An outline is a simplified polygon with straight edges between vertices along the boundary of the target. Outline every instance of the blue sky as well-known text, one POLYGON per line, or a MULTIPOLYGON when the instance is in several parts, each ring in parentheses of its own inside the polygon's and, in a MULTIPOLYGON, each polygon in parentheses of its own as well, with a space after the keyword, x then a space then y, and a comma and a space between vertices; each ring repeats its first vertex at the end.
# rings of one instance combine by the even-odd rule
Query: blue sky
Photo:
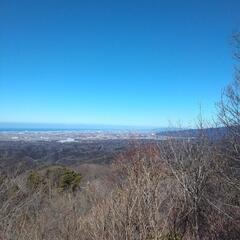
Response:
POLYGON ((204 114, 209 119, 214 112, 214 104, 219 99, 221 90, 233 78, 233 67, 231 35, 240 28, 240 0, 234 0, 187 0, 183 1, 175 0, 97 0, 93 1, 53 0, 34 1, 30 0, 0 0, 0 122, 75 123, 152 126, 167 126, 170 121, 174 123, 180 121, 187 125, 197 116, 201 103, 204 114))

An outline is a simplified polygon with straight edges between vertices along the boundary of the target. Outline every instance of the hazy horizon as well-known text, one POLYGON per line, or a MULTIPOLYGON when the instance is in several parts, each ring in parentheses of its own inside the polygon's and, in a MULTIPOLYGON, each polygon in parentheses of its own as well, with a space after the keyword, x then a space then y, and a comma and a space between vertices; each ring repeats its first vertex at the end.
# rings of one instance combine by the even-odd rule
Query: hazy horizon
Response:
POLYGON ((66 123, 39 123, 19 122, 0 122, 0 130, 4 130, 8 129, 10 130, 35 129, 53 129, 58 130, 56 129, 63 130, 149 130, 160 129, 158 130, 167 129, 171 129, 171 127, 167 126, 149 126, 131 125, 127 125, 107 124, 96 124, 66 123))

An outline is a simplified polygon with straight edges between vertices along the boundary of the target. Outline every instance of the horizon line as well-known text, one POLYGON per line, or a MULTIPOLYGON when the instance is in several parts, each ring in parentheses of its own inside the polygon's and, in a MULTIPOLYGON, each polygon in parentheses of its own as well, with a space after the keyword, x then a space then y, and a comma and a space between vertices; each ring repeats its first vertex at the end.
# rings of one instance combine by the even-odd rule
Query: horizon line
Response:
POLYGON ((49 128, 54 127, 61 128, 65 127, 70 128, 78 128, 89 127, 102 128, 100 127, 109 128, 111 127, 116 128, 116 127, 123 128, 143 128, 147 129, 162 128, 166 129, 170 128, 174 128, 172 127, 160 126, 142 125, 138 125, 116 124, 96 123, 72 123, 52 122, 15 122, 7 121, 1 122, 0 120, 0 128, 19 128, 26 127, 26 125, 31 125, 28 127, 33 128, 42 128, 46 127, 49 128))

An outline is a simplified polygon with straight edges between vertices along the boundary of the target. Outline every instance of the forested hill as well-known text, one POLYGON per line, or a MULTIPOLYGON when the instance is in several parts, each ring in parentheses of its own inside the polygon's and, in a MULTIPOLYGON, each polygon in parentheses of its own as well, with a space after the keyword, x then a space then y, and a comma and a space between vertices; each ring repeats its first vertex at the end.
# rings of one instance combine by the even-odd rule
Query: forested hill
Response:
POLYGON ((202 134, 207 137, 213 140, 215 139, 216 140, 220 139, 226 135, 227 133, 227 128, 223 127, 218 127, 220 128, 214 128, 196 129, 189 129, 179 130, 165 131, 157 133, 157 136, 162 137, 168 137, 185 138, 195 138, 202 134))

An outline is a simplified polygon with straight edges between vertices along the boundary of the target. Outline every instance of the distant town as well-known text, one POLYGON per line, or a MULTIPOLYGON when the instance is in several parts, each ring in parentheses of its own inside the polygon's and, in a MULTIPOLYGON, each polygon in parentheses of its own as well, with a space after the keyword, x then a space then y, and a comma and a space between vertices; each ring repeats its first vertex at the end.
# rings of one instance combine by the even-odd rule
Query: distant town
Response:
POLYGON ((116 130, 111 131, 109 130, 90 130, 86 131, 82 130, 69 130, 45 131, 38 130, 34 131, 0 131, 0 141, 56 141, 61 143, 74 142, 90 141, 97 140, 105 140, 128 139, 151 139, 155 140, 160 139, 156 131, 138 131, 116 130))

